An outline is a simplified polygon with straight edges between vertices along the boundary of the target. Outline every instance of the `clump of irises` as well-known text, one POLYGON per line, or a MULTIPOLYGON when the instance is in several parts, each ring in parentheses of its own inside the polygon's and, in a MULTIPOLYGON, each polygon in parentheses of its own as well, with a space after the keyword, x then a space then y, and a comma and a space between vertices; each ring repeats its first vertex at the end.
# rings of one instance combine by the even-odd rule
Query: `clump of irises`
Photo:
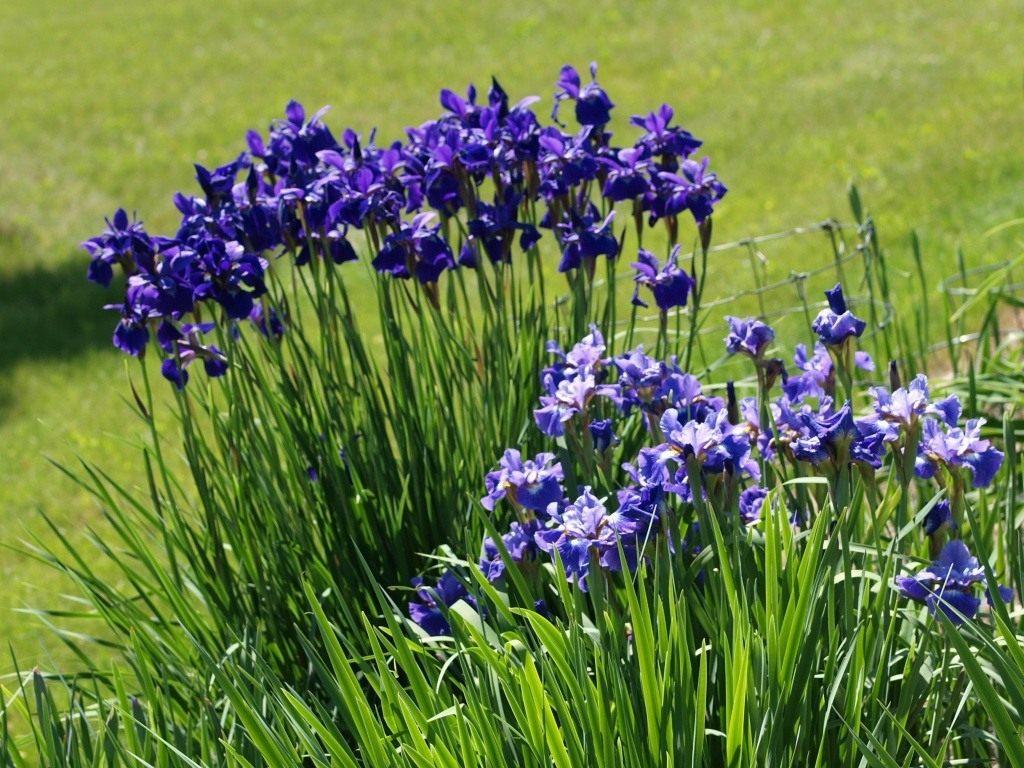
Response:
MULTIPOLYGON (((629 145, 616 145, 608 126, 615 104, 597 80, 597 65, 591 65, 589 82, 572 65, 561 68, 550 121, 543 121, 533 109, 536 97, 514 102, 495 79, 485 95, 470 86, 462 95, 446 89, 440 92, 441 116, 406 130, 405 139, 384 143, 348 128, 337 138, 324 121, 325 109, 312 114, 293 100, 265 134, 249 131, 244 152, 217 168, 194 166, 200 193, 174 195, 181 224, 172 236, 154 236, 123 210, 116 211, 103 233, 82 244, 91 257, 88 279, 108 287, 118 271, 127 280, 123 300, 108 307, 120 313, 113 342, 124 353, 141 358, 155 338, 163 356, 163 375, 180 388, 186 385, 190 366, 200 360, 208 376, 220 376, 230 368, 225 350, 207 339, 231 339, 245 323, 267 336, 279 336, 286 325, 272 322, 281 309, 271 305, 267 289, 269 266, 284 254, 298 267, 317 262, 331 267, 358 259, 356 234, 363 240, 373 268, 385 278, 415 282, 429 304, 438 307, 438 284, 448 272, 529 259, 539 275, 542 239, 551 242, 559 272, 592 278, 600 258, 613 268, 622 252, 626 225, 633 224, 642 243, 643 229, 663 225, 672 244, 678 239, 680 216, 704 224, 727 191, 704 159, 695 156, 703 143, 674 122, 674 111, 667 105, 629 121, 640 133, 629 145)), ((650 252, 641 251, 636 262, 638 288, 650 289, 660 309, 684 305, 693 282, 671 255, 663 267, 650 252)))
MULTIPOLYGON (((841 286, 835 285, 812 327, 818 339, 812 351, 798 344, 791 364, 773 356, 776 331, 758 318, 726 317, 725 352, 746 358, 754 369, 757 395, 739 399, 731 381, 722 397, 706 392, 698 378, 680 368, 677 357, 654 358, 641 346, 614 356, 598 326, 568 350, 550 341, 551 363, 540 373, 541 393, 533 425, 550 440, 552 450, 526 459, 510 448, 485 479, 484 510, 515 521, 501 538, 507 558, 490 537, 483 544, 479 570, 493 584, 503 584, 508 566, 535 572, 541 564, 583 590, 659 556, 691 558, 705 546, 699 539, 711 522, 726 535, 743 537, 771 514, 796 527, 812 525, 814 515, 840 515, 849 501, 855 480, 875 492, 882 476, 901 485, 904 500, 916 484, 923 500, 928 482, 935 484, 936 497, 921 510, 920 529, 935 558, 930 566, 894 582, 899 593, 958 623, 978 615, 984 571, 960 537, 967 487, 987 488, 1002 464, 1003 454, 981 435, 984 419, 961 420, 962 407, 957 397, 933 398, 925 375, 888 388, 857 384, 875 365, 856 345, 867 325, 849 309, 841 286), (824 478, 830 503, 811 504, 788 491, 784 481, 796 477, 824 478), (618 435, 642 435, 637 453, 617 455, 618 435)), ((430 634, 446 634, 451 628, 437 620, 454 601, 472 598, 472 580, 448 568, 435 591, 418 584, 418 598, 410 603, 410 617, 430 634), (461 579, 466 591, 452 590, 451 579, 461 579), (418 619, 430 609, 430 624, 418 619)), ((1012 600, 1010 590, 999 588, 1002 601, 1012 600)))

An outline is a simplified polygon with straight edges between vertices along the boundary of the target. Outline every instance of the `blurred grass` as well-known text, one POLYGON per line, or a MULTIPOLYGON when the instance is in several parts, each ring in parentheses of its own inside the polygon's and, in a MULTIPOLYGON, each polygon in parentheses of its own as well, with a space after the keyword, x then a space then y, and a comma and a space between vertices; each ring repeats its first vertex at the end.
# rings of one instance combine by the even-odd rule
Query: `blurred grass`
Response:
MULTIPOLYGON (((1023 212, 1024 155, 1018 142, 1024 113, 1020 44, 1024 36, 1024 11, 1018 1, 895 5, 872 0, 853 6, 839 2, 706 4, 589 2, 440 4, 291 2, 68 2, 7 0, 0 5, 0 433, 0 527, 7 545, 44 530, 36 511, 43 509, 75 536, 97 518, 95 507, 43 459, 71 462, 78 453, 99 461, 117 477, 131 480, 137 467, 131 444, 139 431, 122 399, 128 394, 122 361, 108 343, 113 317, 99 309, 110 297, 84 281, 84 258, 75 248, 119 205, 136 210, 158 232, 174 225, 171 192, 191 187, 191 162, 221 163, 240 150, 245 129, 264 126, 294 96, 312 107, 332 103, 331 126, 379 127, 384 139, 437 113, 436 91, 498 76, 514 98, 531 92, 548 98, 559 65, 599 59, 601 80, 616 101, 619 128, 627 115, 671 102, 683 124, 705 140, 715 168, 732 189, 716 217, 717 242, 846 213, 845 183, 856 179, 899 268, 910 267, 906 238, 911 226, 920 229, 930 277, 953 272, 957 243, 974 262, 1006 255, 1015 232, 983 241, 984 230, 1023 212)), ((53 603, 68 585, 17 553, 0 551, 0 637, 11 640, 23 665, 54 666, 64 658, 54 640, 12 608, 53 603)), ((772 254, 774 274, 809 267, 814 256, 801 248, 772 254)))

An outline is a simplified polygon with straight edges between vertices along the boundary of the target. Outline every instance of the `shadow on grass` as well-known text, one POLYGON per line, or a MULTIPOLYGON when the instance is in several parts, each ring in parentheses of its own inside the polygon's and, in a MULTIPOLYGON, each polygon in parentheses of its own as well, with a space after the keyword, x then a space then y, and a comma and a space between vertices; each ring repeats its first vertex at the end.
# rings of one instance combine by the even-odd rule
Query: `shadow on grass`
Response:
POLYGON ((25 240, 0 236, 0 420, 16 395, 12 390, 10 371, 15 365, 27 361, 66 361, 88 351, 110 345, 112 332, 117 320, 117 314, 102 309, 104 304, 117 302, 116 289, 106 290, 85 280, 86 260, 84 255, 69 252, 60 261, 49 266, 14 267, 9 265, 26 262, 25 240))

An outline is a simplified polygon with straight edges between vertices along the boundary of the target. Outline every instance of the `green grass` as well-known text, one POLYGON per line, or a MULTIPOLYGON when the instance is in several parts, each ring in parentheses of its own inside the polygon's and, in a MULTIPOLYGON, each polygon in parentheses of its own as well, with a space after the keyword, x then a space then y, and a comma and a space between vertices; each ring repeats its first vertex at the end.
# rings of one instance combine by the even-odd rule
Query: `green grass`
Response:
MULTIPOLYGON (((717 241, 844 213, 846 181, 856 178, 901 266, 910 262, 904 239, 912 226, 922 231, 931 275, 952 272, 954 247, 961 240, 972 259, 1006 254, 1006 243, 981 240, 984 230, 1018 214, 1024 159, 1014 141, 1024 112, 1018 52, 1024 21, 1015 2, 945 3, 895 9, 888 3, 735 4, 729 9, 671 3, 562 2, 548 6, 486 2, 450 5, 297 3, 48 3, 8 0, 0 6, 0 423, 0 522, 6 543, 43 530, 35 511, 43 508, 75 537, 95 515, 94 506, 43 459, 100 458, 115 476, 132 480, 138 465, 130 445, 141 429, 121 400, 127 393, 121 360, 107 343, 113 320, 98 309, 109 297, 84 282, 84 259, 75 248, 118 204, 137 211, 157 231, 173 225, 170 193, 191 186, 191 161, 215 163, 238 151, 245 128, 262 127, 294 96, 312 106, 330 102, 332 126, 380 127, 385 138, 437 112, 436 90, 498 75, 510 93, 547 95, 561 63, 600 60, 602 81, 619 105, 619 118, 670 101, 686 126, 705 139, 716 168, 732 189, 716 218, 717 241)), ((1 556, 0 637, 12 639, 23 666, 62 659, 54 641, 10 613, 15 606, 52 604, 63 585, 50 571, 6 550, 1 556)), ((782 250, 775 255, 778 271, 807 266, 782 250)))

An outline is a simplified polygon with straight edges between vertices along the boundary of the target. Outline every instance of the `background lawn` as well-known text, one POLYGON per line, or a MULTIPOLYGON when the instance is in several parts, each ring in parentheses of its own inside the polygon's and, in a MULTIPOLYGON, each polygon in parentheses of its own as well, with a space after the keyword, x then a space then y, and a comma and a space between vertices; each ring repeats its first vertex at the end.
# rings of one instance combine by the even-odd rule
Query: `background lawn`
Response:
MULTIPOLYGON (((483 90, 494 73, 514 98, 533 92, 548 99, 560 64, 600 60, 600 79, 618 105, 616 126, 623 128, 627 115, 671 102, 684 125, 701 137, 730 193, 716 216, 716 241, 846 214, 845 184, 856 179, 898 266, 908 264, 907 234, 912 226, 921 232, 932 276, 952 272, 957 243, 972 261, 1007 257, 1015 246, 1011 234, 984 239, 986 229, 1024 213, 1022 58, 1024 11, 1021 1, 919 4, 814 2, 721 4, 664 2, 455 3, 207 2, 57 2, 53 0, 5 0, 0 5, 0 531, 12 547, 29 534, 47 535, 37 513, 44 509, 74 537, 98 517, 96 508, 44 459, 69 462, 82 453, 131 483, 137 465, 131 445, 140 430, 125 403, 124 363, 108 343, 115 317, 99 309, 114 296, 84 282, 85 256, 76 248, 118 205, 137 210, 153 231, 168 230, 175 222, 169 196, 177 189, 191 189, 191 162, 223 163, 240 150, 245 129, 265 126, 293 96, 312 108, 331 103, 331 126, 379 127, 384 140, 438 112, 437 90, 474 80, 483 90)), ((0 638, 10 638, 23 666, 53 667, 66 656, 36 622, 11 612, 27 605, 54 605, 68 585, 16 551, 0 551, 0 638)), ((776 272, 808 266, 783 250, 773 255, 776 272)))

